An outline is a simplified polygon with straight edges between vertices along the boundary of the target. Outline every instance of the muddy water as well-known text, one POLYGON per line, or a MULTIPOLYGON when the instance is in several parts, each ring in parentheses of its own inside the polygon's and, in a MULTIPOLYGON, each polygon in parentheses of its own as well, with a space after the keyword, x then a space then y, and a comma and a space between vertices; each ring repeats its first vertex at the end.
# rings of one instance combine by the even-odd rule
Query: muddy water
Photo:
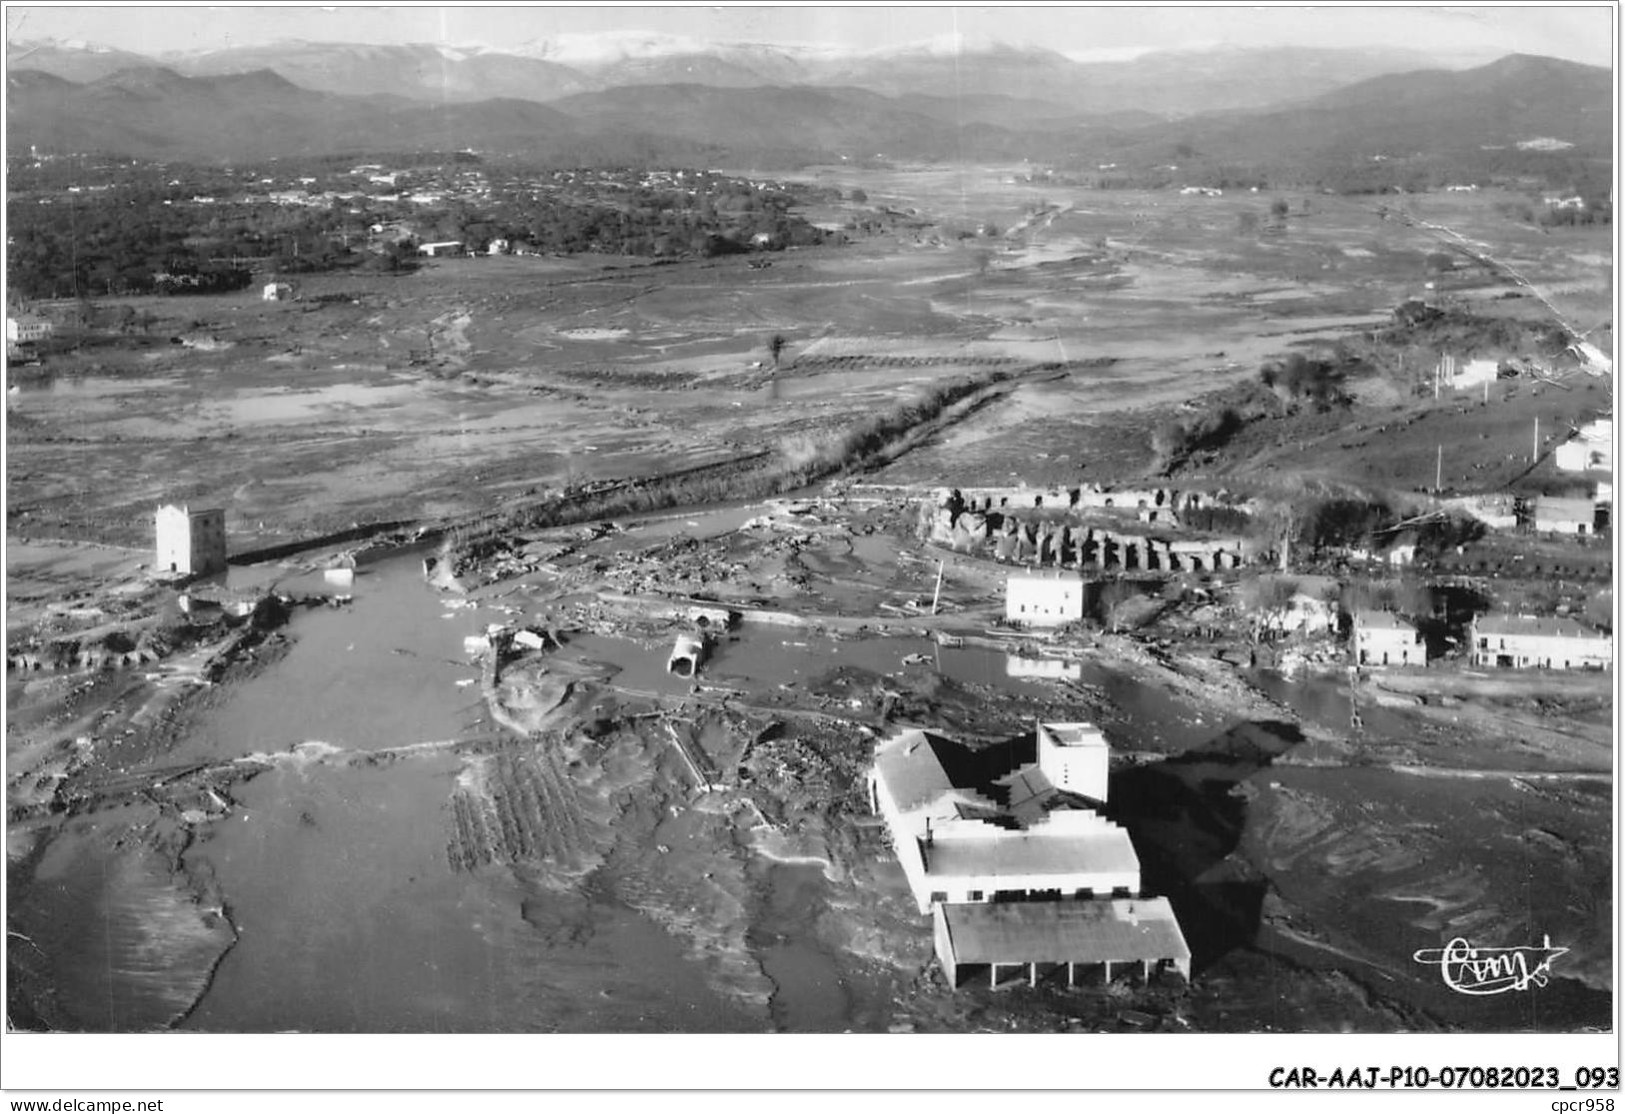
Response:
MULTIPOLYGON (((704 513, 630 520, 625 524, 634 532, 640 541, 676 537, 702 539, 715 537, 738 530, 745 522, 767 512, 769 508, 764 504, 746 504, 723 507, 704 513)), ((624 541, 613 546, 616 551, 624 547, 624 541)))
POLYGON ((1302 676, 1292 680, 1272 671, 1258 670, 1249 675, 1249 681, 1265 694, 1289 707, 1305 721, 1334 730, 1349 731, 1352 701, 1357 701, 1364 730, 1375 736, 1403 738, 1410 729, 1402 715, 1375 703, 1368 691, 1362 700, 1359 693, 1352 694, 1346 678, 1330 676, 1302 676))
POLYGON ((827 910, 825 899, 827 883, 820 866, 807 864, 772 863, 765 872, 763 906, 755 918, 748 938, 754 953, 775 989, 770 1005, 776 1030, 792 1032, 839 1032, 850 1028, 851 998, 831 952, 812 934, 818 918, 827 910))
MULTIPOLYGON (((1056 695, 1055 680, 1013 672, 1007 652, 981 647, 942 648, 930 639, 903 637, 833 638, 807 629, 748 623, 712 645, 699 673, 698 683, 755 688, 807 684, 842 665, 886 676, 914 668, 933 669, 952 680, 1026 696, 1056 695), (905 665, 904 658, 923 654, 924 665, 905 665)), ((1077 681, 1101 692, 1113 709, 1106 726, 1117 745, 1131 749, 1182 749, 1203 744, 1237 723, 1193 706, 1170 693, 1087 659, 1077 663, 1077 681)), ((689 691, 692 682, 666 673, 667 646, 651 647, 628 638, 583 633, 570 639, 570 650, 618 668, 612 684, 637 691, 681 695, 689 691)))
POLYGON ((8 930, 21 934, 10 939, 10 948, 29 950, 16 961, 31 966, 43 960, 52 972, 52 1025, 79 1031, 134 1032, 164 1029, 182 1017, 208 985, 209 973, 234 940, 230 924, 171 877, 162 854, 123 846, 116 834, 121 823, 148 819, 130 810, 114 810, 95 823, 81 822, 69 827, 44 854, 32 882, 8 910, 8 930))
POLYGON ((443 1032, 739 1031, 761 1028, 761 1022, 718 998, 672 936, 623 905, 545 890, 517 871, 496 867, 455 874, 446 863, 445 803, 460 762, 448 754, 376 766, 286 761, 242 789, 242 807, 188 854, 188 867, 212 873, 226 898, 240 938, 185 1028, 210 1031, 443 1032))
MULTIPOLYGON (((355 602, 343 608, 301 610, 288 628, 294 645, 283 659, 249 682, 238 685, 205 713, 176 755, 177 760, 231 758, 259 752, 284 751, 305 740, 319 740, 343 749, 375 749, 460 736, 484 714, 476 686, 457 686, 456 681, 478 677, 463 653, 462 637, 482 631, 485 619, 472 610, 450 613, 423 583, 416 557, 395 557, 357 570, 350 592, 355 602)), ((281 585, 296 591, 320 591, 319 576, 283 580, 281 585)))
MULTIPOLYGON (((416 556, 402 555, 357 570, 351 607, 297 612, 289 628, 292 644, 286 656, 247 681, 223 689, 177 753, 184 758, 280 753, 272 769, 237 789, 238 808, 206 831, 186 855, 187 869, 217 885, 240 935, 185 1027, 213 1031, 746 1031, 762 1029, 767 1019, 718 996, 701 968, 667 931, 606 893, 595 898, 549 888, 520 868, 495 866, 455 873, 447 861, 447 803, 462 760, 446 751, 375 763, 364 752, 421 741, 466 738, 485 713, 476 684, 477 671, 463 656, 462 639, 505 616, 490 607, 456 608, 423 585, 416 556), (309 739, 327 744, 284 753, 309 739)), ((322 591, 319 573, 278 580, 295 592, 322 591)))

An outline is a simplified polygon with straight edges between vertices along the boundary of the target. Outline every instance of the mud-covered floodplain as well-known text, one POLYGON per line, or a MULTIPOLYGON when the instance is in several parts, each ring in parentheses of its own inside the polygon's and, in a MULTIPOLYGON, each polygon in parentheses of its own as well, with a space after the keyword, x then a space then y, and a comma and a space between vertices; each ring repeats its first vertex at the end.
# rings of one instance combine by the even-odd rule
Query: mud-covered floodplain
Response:
MULTIPOLYGON (((1498 746, 1396 706, 1374 707, 1357 757, 1337 680, 1293 682, 1207 657, 1170 657, 1108 632, 1064 650, 997 633, 1004 570, 990 562, 947 555, 939 614, 928 613, 939 558, 911 533, 917 515, 897 500, 858 493, 535 532, 498 558, 426 581, 423 549, 366 551, 343 593, 322 580, 323 553, 230 574, 309 602, 161 723, 162 748, 63 770, 74 807, 31 812, 11 829, 17 1005, 38 1025, 93 1030, 547 1032, 948 1031, 1154 1028, 1197 1031, 1569 1029, 1608 1017, 1606 732, 1589 754, 1523 754, 1513 769, 1482 774, 1498 746), (1029 748, 1034 719, 1094 719, 1115 746, 1112 812, 1131 831, 1151 888, 1173 897, 1198 965, 1193 983, 949 990, 932 960, 929 930, 865 801, 863 775, 874 740, 893 723, 926 723, 978 747, 1029 748), (1410 957, 1450 925, 1496 935, 1544 929, 1535 909, 1564 909, 1570 975, 1496 1013, 1451 993, 1410 957), (740 617, 706 631, 707 655, 694 679, 666 672, 674 636, 696 629, 691 608, 740 617), (465 648, 495 625, 536 632, 535 643, 496 657, 465 648), (1076 669, 1033 669, 1045 657, 1076 669)), ((142 688, 144 704, 110 696, 99 715, 139 721, 159 693, 142 688)))
MULTIPOLYGON (((1302 432, 1269 434, 1268 455, 1212 461, 1210 474, 1156 476, 1147 431, 1194 400, 1255 378, 1260 359, 1367 330, 1420 285, 1433 240, 1349 201, 1315 198, 1277 237, 1239 238, 1237 213, 1269 199, 1066 190, 983 170, 849 175, 888 216, 886 231, 846 247, 657 266, 629 259, 435 260, 415 275, 312 277, 303 301, 147 299, 158 326, 16 380, 8 397, 7 952, 10 1024, 28 1030, 241 1032, 1564 1032, 1607 1027, 1612 1010, 1612 674, 1479 676, 1455 666, 1347 675, 1336 636, 1294 642, 1295 674, 1266 670, 1243 598, 1257 567, 1127 577, 1126 624, 1097 613, 1057 640, 1002 626, 1007 564, 934 543, 923 528, 945 486, 1034 484, 1266 488, 1299 467, 1330 482, 1357 470, 1302 432), (1097 722, 1114 748, 1109 813, 1131 833, 1148 891, 1170 897, 1194 954, 1191 982, 950 988, 863 786, 875 739, 910 724, 1021 760, 1038 720, 1097 722), (1567 949, 1545 986, 1485 999, 1456 994, 1413 955, 1458 936, 1509 947, 1550 941, 1567 949), (225 507, 232 566, 222 582, 169 586, 150 575, 152 510, 166 501, 225 507), (977 388, 802 488, 765 489, 860 425, 967 377, 977 388), (705 644, 695 676, 667 671, 679 634, 705 644), (966 242, 946 232, 986 220, 1003 231, 966 242)), ((1505 226, 1488 198, 1427 196, 1416 209, 1508 254, 1572 314, 1602 303, 1596 241, 1505 226)), ((1595 400, 1580 382, 1506 404, 1576 421, 1595 400)), ((1356 416, 1396 438, 1426 405, 1394 394, 1356 416)), ((1483 312, 1535 312, 1481 274, 1463 295, 1483 312)))

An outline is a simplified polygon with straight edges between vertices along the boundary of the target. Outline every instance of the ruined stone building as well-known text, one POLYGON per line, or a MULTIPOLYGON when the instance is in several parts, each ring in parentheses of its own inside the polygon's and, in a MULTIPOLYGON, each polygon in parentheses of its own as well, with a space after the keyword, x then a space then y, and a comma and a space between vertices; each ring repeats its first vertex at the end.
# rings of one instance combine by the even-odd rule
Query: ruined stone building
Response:
POLYGON ((156 543, 155 568, 161 573, 185 575, 206 575, 225 571, 227 566, 224 509, 216 508, 192 511, 185 505, 166 505, 158 508, 155 521, 156 543))
POLYGON ((1246 562, 1248 545, 1241 537, 1188 537, 1181 532, 1180 512, 1202 508, 1205 496, 1195 492, 1181 493, 1163 489, 1116 491, 1086 487, 1074 489, 938 489, 923 506, 922 533, 933 542, 964 552, 1037 567, 1127 571, 1210 572, 1237 568, 1246 562))

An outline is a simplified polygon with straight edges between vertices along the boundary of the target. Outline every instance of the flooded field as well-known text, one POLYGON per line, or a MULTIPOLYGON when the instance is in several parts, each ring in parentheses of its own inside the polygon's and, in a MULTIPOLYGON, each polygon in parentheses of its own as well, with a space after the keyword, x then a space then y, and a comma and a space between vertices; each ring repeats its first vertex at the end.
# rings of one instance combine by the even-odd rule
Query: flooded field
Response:
POLYGON ((284 763, 248 786, 238 814, 189 851, 188 866, 205 869, 228 895, 240 938, 185 1028, 225 1032, 596 1032, 731 1031, 759 1026, 757 1018, 720 998, 665 930, 610 897, 562 893, 502 867, 456 874, 447 866, 445 813, 459 759, 432 755, 379 767, 284 763))

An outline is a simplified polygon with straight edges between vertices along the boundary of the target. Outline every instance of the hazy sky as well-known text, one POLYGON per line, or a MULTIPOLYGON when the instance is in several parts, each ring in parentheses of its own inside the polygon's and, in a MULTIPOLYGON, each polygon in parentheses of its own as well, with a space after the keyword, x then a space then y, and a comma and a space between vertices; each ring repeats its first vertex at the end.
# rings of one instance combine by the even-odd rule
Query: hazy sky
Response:
POLYGON ((1074 55, 1190 45, 1287 43, 1319 46, 1386 45, 1411 47, 1443 55, 1524 52, 1557 56, 1598 65, 1610 65, 1615 36, 1613 5, 1426 6, 1374 4, 1335 6, 1259 5, 1224 7, 1047 5, 938 7, 898 7, 882 5, 527 5, 473 7, 427 4, 367 5, 232 5, 174 7, 122 5, 102 7, 83 5, 8 5, 7 30, 10 37, 76 39, 148 53, 261 43, 282 39, 502 46, 588 33, 642 31, 707 39, 877 47, 937 38, 955 33, 1013 43, 1039 44, 1074 55))

